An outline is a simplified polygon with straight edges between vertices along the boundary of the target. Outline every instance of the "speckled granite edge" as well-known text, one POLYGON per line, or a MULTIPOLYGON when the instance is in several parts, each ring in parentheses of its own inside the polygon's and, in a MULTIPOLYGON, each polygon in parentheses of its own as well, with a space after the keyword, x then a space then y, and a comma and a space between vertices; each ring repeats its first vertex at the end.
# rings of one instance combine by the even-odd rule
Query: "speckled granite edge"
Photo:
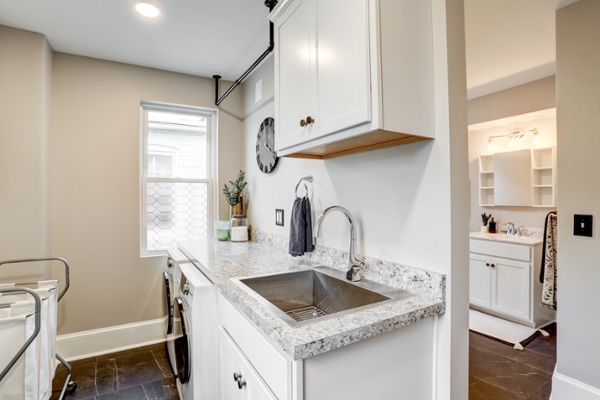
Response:
MULTIPOLYGON (((397 263, 365 256, 366 268, 363 273, 365 278, 380 283, 395 287, 410 292, 425 296, 437 301, 445 302, 446 280, 445 274, 430 271, 418 268, 401 265, 397 263)), ((343 271, 347 269, 348 252, 316 245, 314 251, 302 257, 308 261, 332 267, 343 271)), ((284 252, 288 251, 288 238, 252 229, 251 234, 252 240, 260 243, 270 245, 284 252)))
MULTIPOLYGON (((440 299, 420 293, 416 290, 405 290, 415 295, 402 300, 385 303, 365 309, 313 322, 306 325, 291 327, 235 282, 232 278, 237 278, 299 270, 303 270, 328 263, 322 255, 314 258, 322 261, 316 263, 307 257, 291 257, 286 251, 282 251, 281 244, 287 245, 286 240, 270 236, 271 241, 279 240, 279 245, 268 242, 221 242, 214 240, 182 242, 177 244, 185 254, 218 288, 221 294, 231 302, 237 310, 256 325, 258 329, 286 354, 294 360, 306 358, 355 343, 443 313, 445 309, 445 299, 440 299)), ((395 278, 395 282, 381 282, 390 286, 412 285, 417 288, 427 287, 428 274, 439 276, 419 269, 405 269, 399 268, 389 274, 395 278), (403 271, 412 274, 405 279, 397 275, 403 271), (423 281, 415 285, 413 276, 423 281)), ((388 264, 366 260, 378 269, 385 268, 388 264)), ((343 259, 343 252, 338 256, 334 251, 332 260, 343 259)), ((380 273, 375 275, 380 280, 385 280, 385 274, 380 273)), ((426 294, 436 291, 424 290, 426 294)), ((344 260, 340 268, 345 268, 344 260)), ((445 281, 439 280, 441 286, 445 281)))

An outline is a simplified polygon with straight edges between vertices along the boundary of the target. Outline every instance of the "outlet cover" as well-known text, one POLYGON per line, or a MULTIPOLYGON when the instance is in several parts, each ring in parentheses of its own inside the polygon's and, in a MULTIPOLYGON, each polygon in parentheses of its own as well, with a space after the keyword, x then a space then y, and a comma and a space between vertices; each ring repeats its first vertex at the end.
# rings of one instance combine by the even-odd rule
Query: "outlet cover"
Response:
POLYGON ((280 226, 284 226, 284 210, 282 209, 276 209, 276 225, 280 226))
POLYGON ((577 236, 581 236, 592 237, 593 217, 592 215, 577 215, 577 213, 574 217, 574 230, 573 234, 577 236))

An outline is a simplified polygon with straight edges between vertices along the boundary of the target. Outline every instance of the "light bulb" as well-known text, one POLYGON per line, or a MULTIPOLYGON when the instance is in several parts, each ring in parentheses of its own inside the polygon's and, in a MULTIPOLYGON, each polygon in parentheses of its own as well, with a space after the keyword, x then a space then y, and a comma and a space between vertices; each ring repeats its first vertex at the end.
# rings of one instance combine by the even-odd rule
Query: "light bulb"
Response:
POLYGON ((509 139, 509 141, 508 145, 510 148, 514 148, 515 142, 515 140, 513 139, 509 139))
POLYGON ((534 134, 533 141, 534 144, 537 145, 538 145, 540 141, 539 136, 538 134, 534 134))
POLYGON ((148 3, 141 2, 135 4, 135 10, 141 15, 149 18, 153 18, 157 17, 160 13, 160 11, 157 7, 153 5, 148 3))
POLYGON ((487 142, 488 142, 487 147, 488 152, 492 152, 494 148, 491 137, 487 142))

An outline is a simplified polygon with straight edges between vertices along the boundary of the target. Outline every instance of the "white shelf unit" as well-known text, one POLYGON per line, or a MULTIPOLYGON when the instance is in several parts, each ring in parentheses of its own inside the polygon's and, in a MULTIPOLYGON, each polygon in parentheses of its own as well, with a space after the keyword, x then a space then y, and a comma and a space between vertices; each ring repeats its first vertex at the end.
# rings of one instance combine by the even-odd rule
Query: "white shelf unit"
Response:
POLYGON ((532 170, 531 174, 532 188, 532 207, 555 207, 556 179, 556 154, 555 147, 532 149, 532 170))
POLYGON ((479 157, 479 202, 480 206, 494 206, 494 158, 493 153, 489 155, 483 155, 479 157))

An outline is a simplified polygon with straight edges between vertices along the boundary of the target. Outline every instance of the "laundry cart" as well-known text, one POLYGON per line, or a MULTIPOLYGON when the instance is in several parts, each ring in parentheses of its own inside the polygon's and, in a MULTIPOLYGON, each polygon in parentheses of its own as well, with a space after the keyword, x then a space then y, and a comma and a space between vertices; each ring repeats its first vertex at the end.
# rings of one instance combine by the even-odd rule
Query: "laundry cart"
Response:
POLYGON ((66 393, 73 393, 77 386, 71 379, 72 368, 56 351, 57 305, 68 289, 70 282, 70 265, 65 259, 56 257, 0 261, 0 267, 10 264, 27 263, 40 263, 36 265, 46 266, 45 262, 58 261, 63 262, 65 269, 64 287, 59 294, 59 280, 50 280, 27 283, 0 282, 0 399, 47 400, 52 394, 52 383, 58 363, 63 364, 68 371, 59 399, 63 399, 66 393))

